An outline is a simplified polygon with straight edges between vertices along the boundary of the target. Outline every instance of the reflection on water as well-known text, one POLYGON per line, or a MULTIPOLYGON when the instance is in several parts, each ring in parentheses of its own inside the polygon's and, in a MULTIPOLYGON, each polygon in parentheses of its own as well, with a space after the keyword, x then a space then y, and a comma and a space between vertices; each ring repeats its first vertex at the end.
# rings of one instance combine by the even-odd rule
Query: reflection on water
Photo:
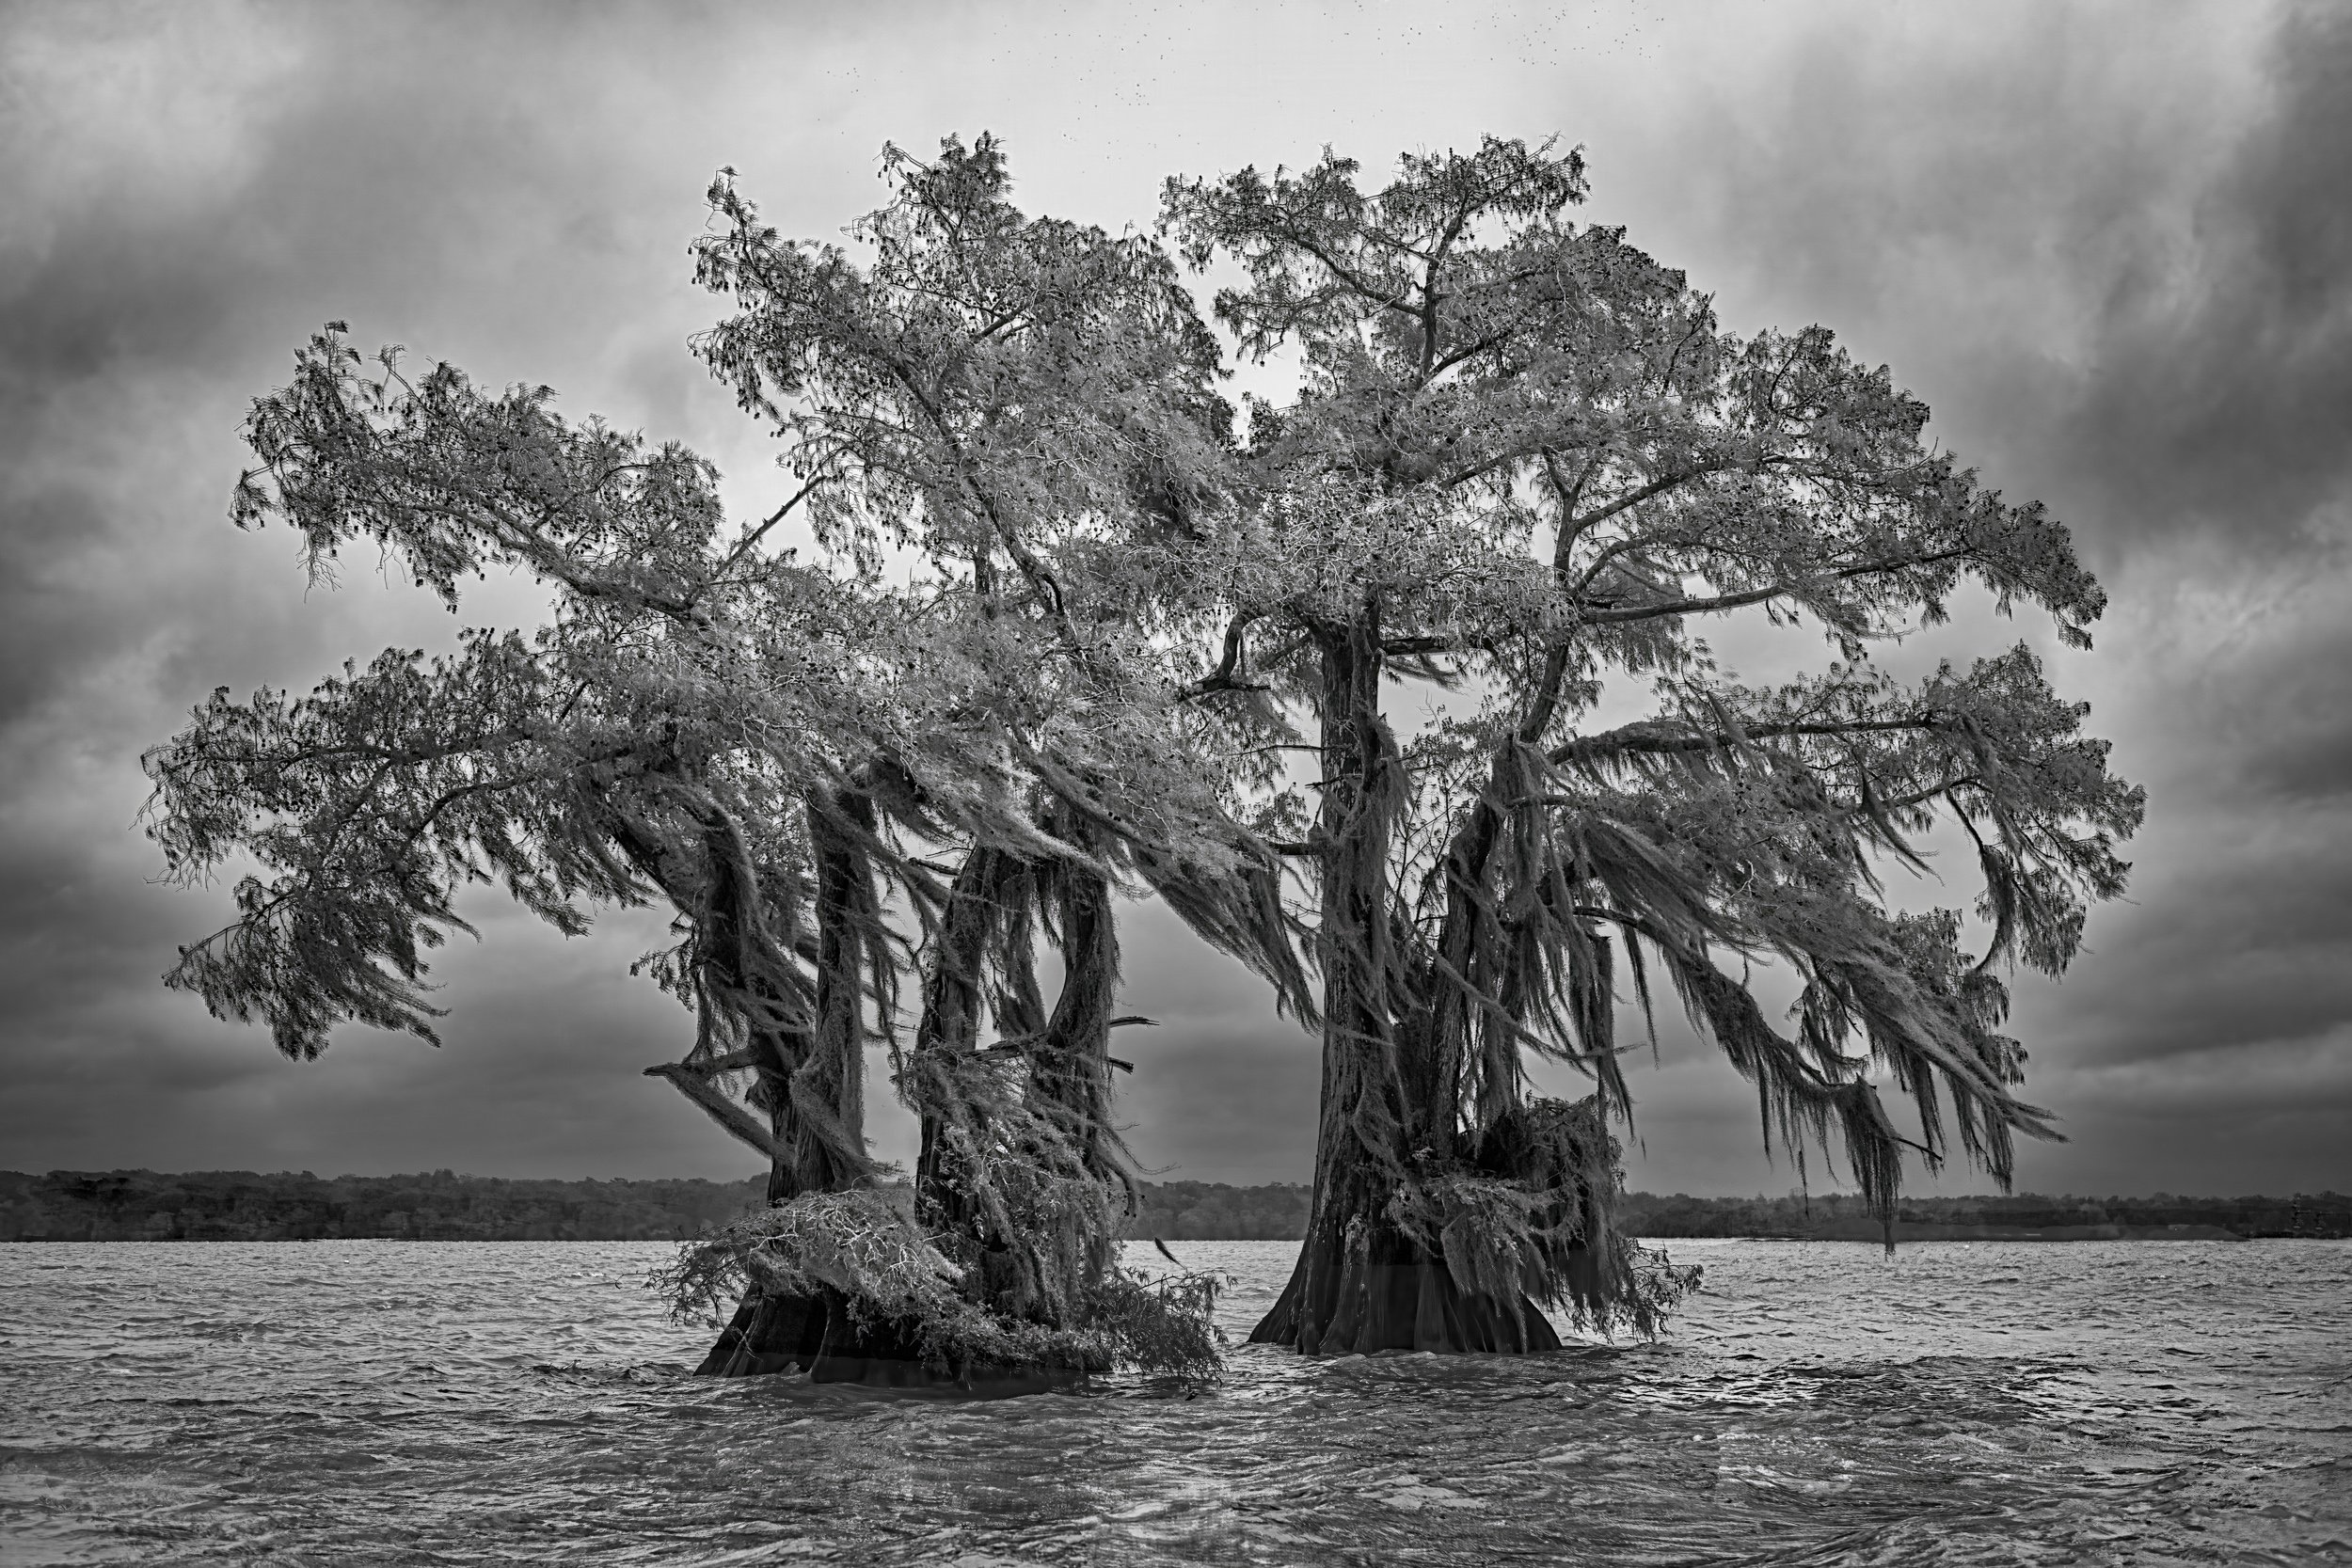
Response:
MULTIPOLYGON (((1677 1243, 1708 1275, 1673 1340, 1524 1359, 1385 1355, 1320 1362, 1247 1346, 1213 1393, 1115 1379, 1092 1393, 962 1405, 775 1379, 720 1384, 682 1376, 706 1337, 666 1324, 639 1281, 670 1249, 646 1243, 23 1244, 0 1248, 0 1563, 1975 1563, 2352 1562, 2352 1243, 1917 1243, 1890 1260, 1863 1243, 1677 1243)), ((1221 1314, 1237 1337, 1272 1300, 1293 1255, 1288 1243, 1191 1243, 1178 1256, 1237 1276, 1221 1314)))

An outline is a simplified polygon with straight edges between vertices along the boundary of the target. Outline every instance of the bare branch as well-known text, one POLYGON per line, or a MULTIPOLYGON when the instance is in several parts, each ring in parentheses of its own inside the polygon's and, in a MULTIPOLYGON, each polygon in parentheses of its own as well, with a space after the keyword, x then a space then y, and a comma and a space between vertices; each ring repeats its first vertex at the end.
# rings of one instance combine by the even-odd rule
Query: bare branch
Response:
POLYGON ((691 1068, 679 1063, 665 1063, 644 1069, 644 1075, 666 1079, 724 1131, 762 1155, 773 1164, 787 1163, 791 1155, 755 1117, 691 1068))

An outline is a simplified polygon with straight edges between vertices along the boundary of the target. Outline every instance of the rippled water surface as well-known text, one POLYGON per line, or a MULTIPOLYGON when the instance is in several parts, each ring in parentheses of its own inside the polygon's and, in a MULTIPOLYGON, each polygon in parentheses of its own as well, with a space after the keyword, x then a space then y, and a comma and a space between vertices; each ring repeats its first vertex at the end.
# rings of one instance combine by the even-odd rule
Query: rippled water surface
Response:
MULTIPOLYGON (((644 1243, 13 1244, 0 1250, 0 1562, 385 1563, 1975 1563, 2352 1562, 2352 1243, 1915 1243, 1891 1259, 1856 1243, 1683 1243, 1674 1251, 1708 1273, 1674 1339, 1525 1359, 1389 1355, 1322 1361, 1245 1347, 1211 1393, 1117 1379, 1090 1393, 967 1404, 767 1379, 722 1384, 683 1375, 708 1337, 667 1324, 639 1282, 671 1249, 644 1243)), ((1178 1254, 1238 1276, 1223 1315, 1236 1337, 1272 1299, 1293 1256, 1290 1243, 1193 1243, 1178 1254)))

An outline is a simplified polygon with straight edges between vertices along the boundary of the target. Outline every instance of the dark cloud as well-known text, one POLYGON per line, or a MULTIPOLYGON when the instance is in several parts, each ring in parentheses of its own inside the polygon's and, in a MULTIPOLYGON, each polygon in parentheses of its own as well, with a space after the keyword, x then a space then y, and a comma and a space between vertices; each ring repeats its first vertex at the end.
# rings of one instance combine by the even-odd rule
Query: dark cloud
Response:
MULTIPOLYGON (((2014 1026, 2035 1050, 2030 1095, 2059 1111, 2074 1141, 2025 1153, 2023 1180, 2104 1187, 2277 1184, 2284 1171, 2344 1173, 2339 1133, 2315 1108, 2352 1104, 2352 1061, 2340 1046, 2352 1007, 2352 516, 2345 504, 2352 462, 2352 223, 2338 194, 2352 156, 2352 29, 2340 10, 2223 8, 2009 12, 1976 33, 1917 8, 1860 13, 1840 7, 1751 55, 1750 71, 1778 87, 1720 94, 1656 144, 1596 137, 1597 203, 1692 271, 1736 325, 1822 320, 1936 407, 1934 432, 2011 495, 2042 497, 2070 522, 2115 601, 2094 656, 2052 655, 2059 689, 2093 700, 2092 732, 2113 738, 2117 769, 2152 788, 2130 902, 2094 913, 2087 952, 2061 986, 2022 979, 2014 1026)), ((1740 1125, 1694 1056, 1654 1088, 1678 1130, 1740 1125)), ((1971 619, 1897 661, 1985 648, 1988 629, 1971 619)))
MULTIPOLYGON (((671 1053, 676 1018, 607 998, 644 942, 541 953, 497 910, 485 927, 544 976, 572 964, 602 977, 549 1006, 532 980, 467 950, 447 956, 456 1007, 446 1053, 358 1034, 311 1071, 279 1061, 260 1032, 216 1024, 156 983, 176 945, 220 923, 226 894, 165 889, 133 823, 146 786, 135 759, 212 686, 307 685, 343 657, 449 640, 450 618, 352 562, 341 592, 310 592, 287 535, 240 536, 223 521, 246 404, 282 376, 291 350, 331 315, 388 337, 415 333, 518 375, 535 339, 549 372, 658 332, 676 350, 685 319, 616 308, 665 269, 675 279, 682 243, 615 252, 628 223, 598 209, 664 210, 659 198, 595 179, 597 150, 551 143, 546 92, 507 75, 519 45, 560 65, 580 37, 524 40, 496 22, 475 54, 411 21, 227 7, 10 13, 8 167, 12 225, 0 244, 0 982, 12 999, 0 1026, 12 1088, 0 1114, 0 1164, 238 1164, 240 1147, 311 1148, 305 1164, 436 1164, 587 1169, 602 1148, 645 1174, 709 1165, 709 1141, 691 1112, 658 1137, 581 1135, 580 1115, 628 1126, 660 1097, 633 1069, 671 1053), (578 1088, 553 1064, 586 1057, 578 1088), (540 288, 512 288, 532 266, 549 273, 540 288)), ((668 214, 681 232, 691 224, 702 172, 687 167, 668 214)), ((529 614, 530 594, 492 594, 488 613, 529 614)))
POLYGON ((2267 621, 2261 634, 2214 657, 2171 661, 2163 707, 2176 729, 2204 737, 2192 765, 2179 767, 2172 787, 2201 801, 2221 799, 2273 804, 2286 812, 2320 807, 2352 793, 2352 594, 2340 587, 2347 574, 2336 572, 2322 579, 2332 591, 2315 594, 2288 589, 2247 606, 2245 614, 2267 621))
POLYGON ((2058 435, 2108 483, 2117 524, 2137 535, 2169 529, 2207 532, 2229 547, 2247 551, 2344 545, 2352 534, 2345 487, 2352 475, 2352 209, 2344 199, 2345 169, 2352 166, 2352 13, 2314 4, 2289 13, 2266 54, 2274 92, 2270 107, 2197 199, 2186 253, 2175 261, 2119 266, 2099 320, 2097 351, 2086 368, 2086 395, 2058 435))
MULTIPOLYGON (((2352 215, 2337 195, 2352 155, 2352 22, 2326 8, 1813 8, 1561 22, 1550 6, 1424 28, 1413 96, 1367 93, 1394 66, 1391 19, 1280 12, 1073 22, 1048 8, 978 14, 605 7, 328 8, 188 3, 0 10, 0 1164, 739 1175, 738 1153, 639 1068, 675 1052, 683 1015, 624 972, 653 938, 630 916, 567 944, 501 905, 482 909, 485 941, 445 953, 446 1049, 356 1034, 306 1068, 155 985, 174 947, 218 922, 226 897, 151 886, 136 757, 213 686, 305 685, 345 657, 447 640, 456 623, 355 561, 338 592, 309 592, 284 535, 239 536, 222 521, 243 411, 324 319, 460 362, 486 381, 549 381, 566 406, 697 443, 756 501, 771 452, 681 348, 710 310, 685 273, 709 170, 732 162, 785 229, 823 235, 872 199, 875 149, 991 126, 1008 135, 1029 204, 1110 223, 1147 221, 1160 175, 1308 158, 1327 140, 1374 165, 1399 149, 1556 130, 1590 148, 1602 216, 1712 291, 1736 326, 1824 321, 1937 406, 1937 432, 2011 494, 2041 496, 2073 522, 2117 599, 2097 655, 2053 657, 2154 800, 2131 905, 2102 911, 2066 984, 2021 983, 2017 1026, 2074 1142, 2024 1153, 2024 1184, 2094 1191, 2346 1184, 2331 1132, 2352 1110, 2351 583, 2344 515, 2352 393, 2352 215), (1247 26, 1265 46, 1240 59, 1224 41, 1247 26)), ((1127 1006, 1163 1021, 1120 1041, 1138 1065, 1122 1103, 1146 1163, 1200 1180, 1303 1179, 1311 1160, 1317 1052, 1248 979, 1157 911, 1127 921, 1127 1006)), ((1795 1173, 1763 1162, 1746 1088, 1671 1019, 1659 1066, 1639 1067, 1638 1186, 1775 1192, 1795 1173)), ((2038 632, 1978 618, 1899 657, 1980 652, 2038 632)), ((877 1060, 872 1100, 885 1154, 911 1152, 877 1060)), ((500 587, 469 618, 527 620, 532 595, 500 587)))
POLYGON ((87 668, 94 658, 119 646, 119 630, 93 602, 95 594, 75 582, 69 569, 87 557, 91 543, 113 532, 105 509, 91 496, 69 487, 53 487, 0 499, 0 728, 14 722, 51 696, 61 675, 87 668))
POLYGON ((1738 326, 1823 322, 1936 407, 1938 433, 2008 491, 2042 497, 2069 519, 2111 579, 2169 572, 2154 546, 2204 532, 2238 550, 2298 549, 2342 536, 2352 383, 2352 220, 2339 196, 2352 156, 2352 22, 2337 8, 2182 7, 2157 12, 2075 8, 2006 11, 1973 28, 1933 9, 1831 7, 1793 13, 1764 47, 1733 29, 1704 58, 1717 71, 1740 51, 1750 90, 1708 93, 1652 141, 1604 114, 1593 138, 1597 212, 1631 222, 1671 261, 1705 257, 1692 275, 1738 326))
MULTIPOLYGON (((2089 952, 2063 984, 2022 987, 2020 1019, 2037 1036, 2037 1092, 2096 1097, 2134 1065, 2162 1064, 2173 1077, 2141 1084, 2149 1091, 2200 1081, 2201 1064, 2265 1051, 2303 1051, 2304 1093, 2319 1103, 2352 1097, 2352 1062, 2315 1048, 2352 1025, 2352 705, 2342 672, 2352 668, 2352 585, 2321 551, 2214 586, 2205 551, 2185 545, 2176 589, 2127 604, 2103 657, 2112 661, 2100 726, 2120 736, 2119 753, 2152 790, 2149 824, 2130 851, 2136 863, 2130 899, 2093 916, 2089 952)), ((2089 1098, 2069 1113, 2092 1114, 2089 1098)))

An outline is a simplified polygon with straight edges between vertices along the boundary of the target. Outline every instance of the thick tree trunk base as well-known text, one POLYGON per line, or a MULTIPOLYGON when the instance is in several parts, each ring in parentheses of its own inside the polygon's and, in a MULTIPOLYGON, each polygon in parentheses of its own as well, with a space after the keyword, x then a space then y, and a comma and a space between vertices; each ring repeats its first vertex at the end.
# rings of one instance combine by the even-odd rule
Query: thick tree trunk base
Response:
POLYGON ((1343 1277, 1338 1259, 1328 1260, 1327 1277, 1340 1280, 1318 1312, 1309 1301, 1310 1257, 1304 1253, 1280 1298, 1249 1336, 1250 1342, 1290 1346, 1309 1354, 1369 1354, 1383 1350, 1448 1354, 1536 1354, 1562 1349, 1562 1340, 1541 1310, 1524 1295, 1514 1305, 1461 1291, 1442 1260, 1420 1256, 1359 1265, 1343 1277))
POLYGON ((696 1375, 736 1377, 806 1371, 813 1382, 986 1399, 1011 1397, 1067 1389, 1083 1383, 1086 1373, 1076 1369, 972 1364, 946 1372, 927 1367, 912 1336, 896 1323, 862 1328, 852 1320, 843 1300, 830 1291, 817 1296, 778 1297, 756 1293, 747 1297, 696 1371, 696 1375))

